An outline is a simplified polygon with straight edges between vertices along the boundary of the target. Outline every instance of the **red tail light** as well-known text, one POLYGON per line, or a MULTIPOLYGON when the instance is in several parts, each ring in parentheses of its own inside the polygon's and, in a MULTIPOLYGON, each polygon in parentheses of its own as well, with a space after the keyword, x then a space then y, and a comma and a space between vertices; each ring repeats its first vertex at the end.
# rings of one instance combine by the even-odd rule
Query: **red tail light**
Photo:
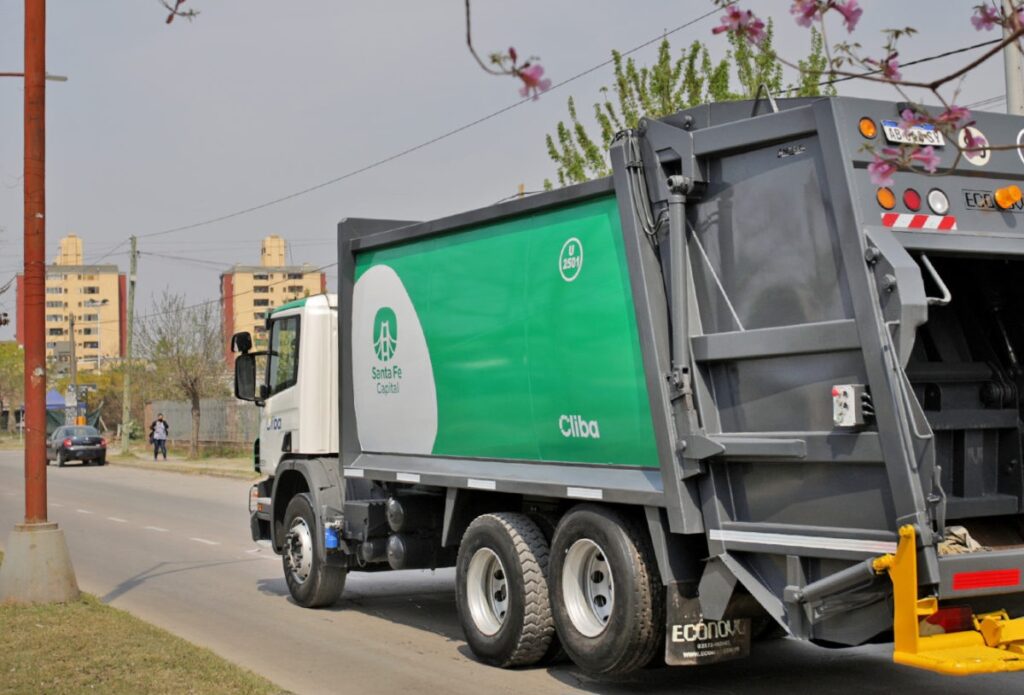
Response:
POLYGON ((936 613, 924 619, 921 623, 928 623, 927 627, 922 624, 921 629, 922 634, 963 632, 973 629, 973 615, 970 606, 948 606, 939 609, 936 613))
POLYGON ((914 188, 907 188, 903 194, 903 202, 909 210, 916 212, 920 210, 922 202, 920 194, 914 188))
POLYGON ((107 445, 107 441, 105 438, 101 438, 100 443, 100 444, 102 447, 106 447, 107 445))
POLYGON ((71 438, 66 438, 63 442, 63 446, 67 448, 70 448, 73 444, 73 442, 71 438))

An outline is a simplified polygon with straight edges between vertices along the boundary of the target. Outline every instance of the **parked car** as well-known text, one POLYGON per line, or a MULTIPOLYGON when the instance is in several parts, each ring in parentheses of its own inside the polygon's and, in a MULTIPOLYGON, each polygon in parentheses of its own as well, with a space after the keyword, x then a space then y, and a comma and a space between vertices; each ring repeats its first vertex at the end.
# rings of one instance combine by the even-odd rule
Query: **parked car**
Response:
POLYGON ((47 449, 47 461, 55 460, 59 466, 63 466, 67 461, 76 460, 86 463, 106 464, 107 441, 100 434, 96 428, 89 426, 64 426, 58 428, 49 439, 47 449))

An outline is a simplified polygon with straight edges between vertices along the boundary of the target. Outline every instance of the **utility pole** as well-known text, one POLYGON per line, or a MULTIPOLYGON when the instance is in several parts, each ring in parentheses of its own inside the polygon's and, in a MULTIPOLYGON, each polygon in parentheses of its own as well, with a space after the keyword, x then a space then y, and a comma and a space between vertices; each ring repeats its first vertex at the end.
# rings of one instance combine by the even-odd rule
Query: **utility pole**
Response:
MULTIPOLYGON (((1018 41, 1014 41, 1003 48, 1007 106, 1007 113, 1013 115, 1024 115, 1024 63, 1022 59, 1021 48, 1018 41)), ((1007 17, 1012 17, 1017 10, 1011 0, 1003 0, 1003 6, 1007 17)), ((1004 29, 1004 38, 1014 32, 1009 22, 1004 29)))
POLYGON ((24 77, 24 310, 25 471, 25 519, 9 534, 4 562, 0 567, 0 602, 43 603, 75 600, 79 593, 63 533, 56 524, 47 522, 46 439, 45 288, 45 48, 46 0, 25 0, 24 77))
POLYGON ((65 424, 70 425, 77 424, 78 408, 77 367, 77 355, 76 342, 75 313, 73 308, 70 314, 70 383, 69 390, 72 395, 71 402, 73 406, 66 409, 65 424))
POLYGON ((133 355, 132 351, 134 322, 134 301, 137 266, 137 237, 133 234, 130 238, 130 263, 128 283, 126 353, 124 364, 122 404, 121 435, 121 448, 122 454, 129 454, 131 422, 130 417, 131 377, 133 355))

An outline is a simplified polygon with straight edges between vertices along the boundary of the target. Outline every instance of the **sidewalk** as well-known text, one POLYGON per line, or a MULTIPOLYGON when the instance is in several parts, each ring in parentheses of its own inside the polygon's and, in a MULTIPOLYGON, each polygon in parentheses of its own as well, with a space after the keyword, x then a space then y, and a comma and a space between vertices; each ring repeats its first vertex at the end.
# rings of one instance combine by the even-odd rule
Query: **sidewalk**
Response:
POLYGON ((116 442, 108 451, 108 462, 114 465, 125 466, 144 469, 168 471, 191 474, 197 474, 246 479, 256 479, 258 475, 253 468, 252 459, 248 457, 215 457, 190 460, 179 454, 170 454, 165 462, 162 455, 158 462, 153 460, 151 450, 134 450, 127 455, 122 455, 116 442))

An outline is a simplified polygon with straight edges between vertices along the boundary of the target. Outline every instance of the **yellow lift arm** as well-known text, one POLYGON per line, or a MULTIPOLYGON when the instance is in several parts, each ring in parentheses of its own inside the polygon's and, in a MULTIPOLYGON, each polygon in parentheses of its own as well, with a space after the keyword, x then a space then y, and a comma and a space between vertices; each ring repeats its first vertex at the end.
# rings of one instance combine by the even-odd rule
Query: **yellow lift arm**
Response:
POLYGON ((876 573, 888 572, 894 590, 894 662, 949 675, 963 675, 1024 670, 1024 618, 1010 619, 1005 611, 974 616, 974 630, 931 635, 920 635, 920 622, 939 610, 937 597, 918 598, 916 534, 912 525, 900 527, 897 552, 876 558, 873 564, 876 573))

